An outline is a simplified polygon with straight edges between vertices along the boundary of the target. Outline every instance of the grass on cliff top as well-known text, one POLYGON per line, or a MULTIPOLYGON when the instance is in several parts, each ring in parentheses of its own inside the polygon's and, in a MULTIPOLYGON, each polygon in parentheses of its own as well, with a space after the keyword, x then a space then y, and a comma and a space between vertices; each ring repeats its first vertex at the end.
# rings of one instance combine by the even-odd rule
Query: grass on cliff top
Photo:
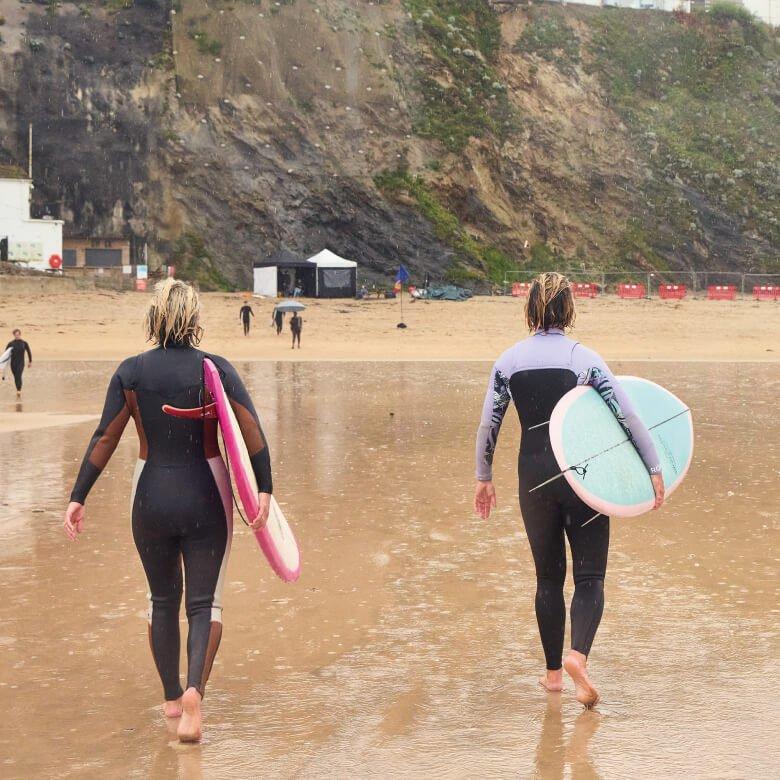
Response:
POLYGON ((512 48, 517 53, 527 53, 534 54, 549 62, 554 63, 562 73, 574 75, 576 66, 580 61, 580 40, 563 15, 539 14, 532 7, 529 11, 529 21, 512 48))
POLYGON ((213 258, 206 248, 203 239, 198 235, 192 232, 185 232, 175 243, 170 263, 175 267, 177 277, 190 282, 196 282, 202 291, 228 291, 233 288, 226 278, 222 275, 213 258))
POLYGON ((501 139, 513 130, 516 122, 503 85, 499 80, 491 64, 496 60, 501 43, 501 31, 498 18, 486 0, 404 0, 404 6, 411 16, 416 48, 422 43, 429 58, 416 73, 416 87, 422 101, 414 124, 414 130, 420 136, 439 140, 448 151, 457 152, 463 149, 471 137, 483 137, 491 133, 501 139))
POLYGON ((486 245, 469 235, 455 214, 448 209, 420 176, 412 175, 405 167, 383 172, 374 178, 375 184, 382 193, 391 198, 405 195, 411 198, 420 214, 430 222, 437 237, 457 252, 460 260, 448 272, 449 279, 459 282, 487 278, 495 282, 502 282, 507 272, 516 271, 518 266, 505 252, 493 245, 486 245))
MULTIPOLYGON (((780 185, 776 171, 780 139, 780 107, 775 100, 780 90, 780 47, 774 33, 742 8, 728 3, 717 3, 708 14, 647 13, 613 9, 585 17, 592 30, 590 69, 598 76, 624 120, 638 135, 654 167, 669 181, 678 177, 725 211, 738 218, 745 232, 754 231, 780 248, 780 185)), ((674 213, 662 215, 673 223, 674 213)))

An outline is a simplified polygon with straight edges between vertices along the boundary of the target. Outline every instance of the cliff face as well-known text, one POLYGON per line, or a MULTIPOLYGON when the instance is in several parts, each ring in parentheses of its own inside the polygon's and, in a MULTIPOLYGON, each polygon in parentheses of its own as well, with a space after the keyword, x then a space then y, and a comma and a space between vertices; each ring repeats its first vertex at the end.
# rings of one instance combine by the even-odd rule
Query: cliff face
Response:
POLYGON ((548 264, 594 268, 731 268, 757 271, 776 267, 778 206, 776 41, 745 20, 675 20, 671 15, 547 7, 496 13, 482 0, 411 0, 370 3, 329 0, 209 0, 109 0, 78 5, 26 4, 0 0, 0 161, 24 160, 27 123, 34 124, 36 206, 66 219, 71 235, 130 235, 138 253, 146 242, 152 261, 172 261, 205 284, 247 285, 252 261, 283 245, 306 254, 327 247, 358 260, 374 274, 387 274, 400 262, 438 278, 501 278, 507 269, 533 269, 548 264), (701 72, 711 75, 703 90, 701 72))

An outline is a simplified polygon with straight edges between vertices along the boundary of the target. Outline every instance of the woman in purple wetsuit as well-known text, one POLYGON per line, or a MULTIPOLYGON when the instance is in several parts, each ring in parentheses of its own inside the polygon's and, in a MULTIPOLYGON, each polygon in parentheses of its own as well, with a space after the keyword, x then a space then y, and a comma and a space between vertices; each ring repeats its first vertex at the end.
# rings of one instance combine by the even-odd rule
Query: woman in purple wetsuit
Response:
POLYGON ((576 316, 574 301, 568 280, 559 273, 542 273, 532 284, 526 304, 526 323, 532 335, 505 351, 493 366, 477 436, 475 511, 486 520, 497 501, 492 479, 492 461, 502 421, 510 402, 514 403, 519 416, 522 434, 518 462, 520 507, 535 565, 537 582, 535 608, 547 669, 539 683, 550 692, 562 691, 562 666, 574 680, 577 698, 586 707, 594 706, 600 696, 587 674, 586 663, 603 612, 605 576, 609 542, 609 518, 601 515, 593 519, 594 511, 579 499, 564 479, 558 479, 533 492, 529 491, 560 471, 551 448, 547 423, 558 400, 577 385, 590 385, 598 391, 625 430, 647 468, 656 495, 655 508, 662 506, 664 487, 658 455, 648 431, 635 412, 629 400, 600 355, 564 335, 576 316), (575 589, 571 604, 571 649, 563 661, 565 610, 563 589, 566 573, 565 536, 571 549, 575 589))
POLYGON ((88 446, 66 510, 64 528, 71 540, 83 531, 85 499, 113 453, 129 419, 133 417, 139 440, 139 456, 134 473, 131 503, 133 537, 149 583, 149 642, 165 696, 164 714, 179 719, 178 736, 184 742, 198 741, 201 736, 201 702, 222 634, 222 592, 232 536, 232 500, 230 479, 218 448, 216 419, 204 418, 187 419, 166 414, 163 405, 196 409, 208 401, 203 381, 203 359, 208 356, 219 369, 225 390, 245 441, 259 489, 260 512, 251 525, 256 531, 267 521, 272 485, 271 466, 268 448, 254 406, 237 372, 226 359, 197 350, 201 332, 199 299, 193 287, 170 278, 158 284, 146 320, 147 336, 157 347, 120 363, 109 384, 101 420, 88 446), (186 689, 181 686, 179 667, 180 646, 179 614, 183 591, 188 622, 186 689))

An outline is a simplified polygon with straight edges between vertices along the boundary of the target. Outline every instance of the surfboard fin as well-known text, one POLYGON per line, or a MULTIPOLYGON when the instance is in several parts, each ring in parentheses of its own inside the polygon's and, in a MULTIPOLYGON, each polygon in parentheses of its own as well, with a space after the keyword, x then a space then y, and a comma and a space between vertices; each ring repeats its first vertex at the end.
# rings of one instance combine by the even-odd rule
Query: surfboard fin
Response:
POLYGON ((172 416, 188 419, 217 419, 216 403, 211 403, 200 407, 190 408, 179 408, 171 406, 167 404, 162 405, 163 412, 172 416))

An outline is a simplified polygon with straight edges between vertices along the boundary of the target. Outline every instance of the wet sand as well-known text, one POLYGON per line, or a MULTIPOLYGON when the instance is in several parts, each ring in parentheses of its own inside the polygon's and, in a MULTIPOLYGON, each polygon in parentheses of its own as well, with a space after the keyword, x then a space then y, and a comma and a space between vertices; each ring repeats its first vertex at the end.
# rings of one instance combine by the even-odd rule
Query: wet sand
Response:
MULTIPOLYGON (((534 682, 543 664, 533 610, 534 572, 515 497, 517 421, 509 414, 496 455, 497 512, 486 524, 471 515, 473 435, 489 365, 473 363, 238 363, 264 419, 273 453, 277 494, 303 545, 303 575, 295 586, 275 580, 250 535, 238 525, 225 592, 225 632, 206 698, 206 738, 201 746, 179 746, 159 715, 160 687, 148 650, 145 620, 146 586, 131 538, 128 514, 129 481, 138 443, 129 430, 89 499, 86 534, 70 545, 60 530, 59 519, 93 423, 0 433, 0 592, 0 705, 0 776, 5 777, 481 777, 727 778, 770 777, 777 765, 777 580, 772 545, 777 539, 780 445, 773 430, 780 377, 778 364, 614 363, 614 369, 658 380, 691 404, 697 428, 696 450, 689 478, 660 513, 613 523, 606 610, 590 664, 604 699, 597 712, 583 712, 570 689, 561 696, 546 696, 534 682)), ((26 391, 24 413, 95 414, 113 366, 107 363, 41 363, 26 391)), ((7 395, 0 410, 12 413, 7 395)))
MULTIPOLYGON (((243 337, 239 317, 242 295, 203 294, 204 349, 238 360, 485 360, 497 355, 526 333, 522 322, 524 299, 480 297, 461 303, 440 301, 404 303, 405 329, 398 329, 400 308, 398 300, 305 300, 302 350, 292 350, 288 322, 282 336, 277 337, 270 323, 274 300, 251 299, 255 316, 250 337, 243 337)), ((610 359, 710 361, 724 360, 775 361, 780 359, 780 306, 777 302, 684 300, 680 301, 622 301, 612 295, 593 300, 579 299, 575 336, 610 359)), ((149 300, 147 293, 82 292, 0 298, 0 335, 18 326, 32 346, 35 359, 68 360, 118 360, 146 348, 140 325, 149 300)))

